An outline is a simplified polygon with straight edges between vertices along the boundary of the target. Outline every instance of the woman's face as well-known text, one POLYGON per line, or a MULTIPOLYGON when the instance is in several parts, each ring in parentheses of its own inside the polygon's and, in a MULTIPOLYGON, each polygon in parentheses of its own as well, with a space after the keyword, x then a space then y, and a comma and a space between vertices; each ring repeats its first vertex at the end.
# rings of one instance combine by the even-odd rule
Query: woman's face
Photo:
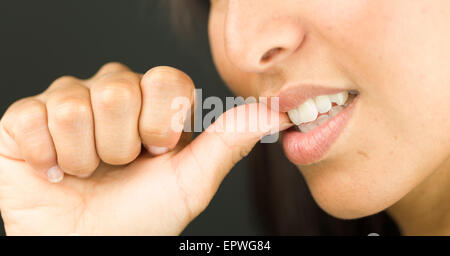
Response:
POLYGON ((343 91, 355 90, 360 94, 347 108, 325 124, 308 133, 293 131, 284 134, 283 145, 287 156, 301 170, 315 199, 322 208, 334 216, 342 218, 356 218, 376 213, 389 207, 415 188, 440 167, 449 162, 450 134, 450 1, 446 0, 271 0, 213 0, 210 14, 209 31, 212 51, 215 63, 223 79, 236 94, 243 96, 280 96, 280 110, 285 112, 306 101, 301 95, 315 96, 343 91))

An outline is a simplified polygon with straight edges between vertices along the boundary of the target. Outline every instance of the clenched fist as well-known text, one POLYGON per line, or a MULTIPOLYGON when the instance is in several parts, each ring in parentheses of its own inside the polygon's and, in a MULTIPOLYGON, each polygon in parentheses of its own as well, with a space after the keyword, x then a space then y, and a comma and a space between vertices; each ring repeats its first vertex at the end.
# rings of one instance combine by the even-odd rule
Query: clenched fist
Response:
POLYGON ((192 81, 185 73, 169 67, 155 67, 143 75, 134 73, 122 64, 111 63, 102 67, 95 76, 87 80, 65 77, 57 79, 44 93, 15 102, 2 117, 0 124, 0 208, 8 235, 175 235, 181 233, 188 223, 205 209, 225 176, 237 161, 247 154, 260 138, 277 127, 287 128, 289 121, 285 114, 276 113, 279 118, 264 129, 253 131, 242 129, 250 125, 253 119, 234 114, 241 108, 256 107, 258 115, 266 116, 275 114, 264 105, 244 105, 228 111, 192 142, 189 134, 173 127, 174 118, 182 123, 188 117, 191 106, 173 108, 173 100, 181 96, 194 103, 194 86, 192 81))

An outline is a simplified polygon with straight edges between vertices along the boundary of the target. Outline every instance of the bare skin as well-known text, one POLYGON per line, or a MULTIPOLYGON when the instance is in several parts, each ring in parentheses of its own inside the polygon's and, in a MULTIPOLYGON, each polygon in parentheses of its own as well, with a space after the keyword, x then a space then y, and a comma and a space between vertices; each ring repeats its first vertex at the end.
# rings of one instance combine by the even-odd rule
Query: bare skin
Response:
POLYGON ((214 0, 210 11, 209 28, 211 47, 215 63, 222 77, 236 94, 247 96, 275 95, 292 86, 305 83, 320 84, 331 88, 360 91, 360 98, 348 125, 325 156, 314 164, 298 166, 319 206, 333 216, 345 219, 359 218, 387 210, 392 215, 404 234, 450 234, 450 211, 448 207, 450 182, 450 119, 447 114, 450 107, 450 77, 448 69, 450 65, 450 2, 445 0, 416 1, 404 0, 242 0, 214 0))
MULTIPOLYGON (((450 234, 450 212, 448 208, 450 181, 450 119, 447 114, 450 107, 450 76, 447 68, 450 64, 450 2, 446 0, 413 1, 409 0, 212 0, 209 18, 209 37, 215 64, 220 74, 232 91, 241 96, 274 96, 290 87, 305 83, 320 84, 334 89, 357 90, 360 97, 348 125, 327 153, 316 163, 298 166, 319 206, 334 217, 345 219, 359 218, 388 210, 405 235, 436 234, 450 234)), ((236 161, 248 152, 263 132, 256 134, 237 134, 232 132, 204 134, 191 143, 178 141, 182 134, 161 132, 167 130, 167 119, 161 114, 169 111, 164 102, 175 95, 190 97, 193 86, 187 75, 166 67, 142 76, 115 64, 106 67, 88 81, 73 79, 58 80, 49 88, 68 87, 58 93, 47 92, 14 104, 2 118, 0 153, 0 206, 8 234, 173 234, 177 234, 207 205, 223 178, 236 161), (50 184, 45 174, 57 163, 67 175, 60 184, 50 184), (119 89, 103 92, 102 73, 110 73, 119 89), (152 85, 165 83, 170 85, 177 84, 177 90, 158 90, 148 93, 152 85), (60 107, 60 101, 65 98, 72 104, 60 107), (149 152, 140 153, 141 144, 146 144, 149 152)), ((280 113, 281 122, 288 122, 285 114, 280 113)), ((233 125, 248 124, 248 120, 241 120, 233 125)), ((51 172, 51 179, 56 180, 55 172, 51 172)))
MULTIPOLYGON (((173 130, 170 123, 174 114, 170 104, 174 97, 183 96, 192 100, 194 86, 190 78, 182 72, 168 67, 157 67, 142 75, 131 72, 127 67, 117 63, 106 64, 93 78, 84 81, 71 77, 64 77, 55 81, 45 92, 36 96, 20 100, 11 106, 1 120, 0 161, 0 205, 7 235, 175 235, 180 233, 193 218, 206 208, 222 180, 235 163, 247 154, 260 137, 270 132, 269 127, 257 131, 241 132, 233 127, 248 125, 248 120, 227 119, 227 130, 214 130, 216 123, 192 142, 188 133, 173 130), (62 180, 57 179, 54 172, 47 171, 56 165, 66 174, 62 180), (141 145, 145 145, 148 150, 141 151, 141 145)), ((263 115, 269 115, 271 111, 261 104, 257 111, 263 115)), ((270 124, 276 128, 282 123, 290 123, 285 116, 280 116, 279 123, 270 124)), ((239 106, 221 116, 223 120, 239 106)))

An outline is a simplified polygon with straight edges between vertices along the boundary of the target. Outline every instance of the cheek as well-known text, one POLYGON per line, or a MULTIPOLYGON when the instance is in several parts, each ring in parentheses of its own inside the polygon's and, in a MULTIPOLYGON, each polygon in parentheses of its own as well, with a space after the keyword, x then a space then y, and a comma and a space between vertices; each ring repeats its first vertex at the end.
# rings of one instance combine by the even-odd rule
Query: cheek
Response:
MULTIPOLYGON (((370 21, 355 20, 361 25, 348 34, 345 41, 352 47, 352 52, 346 51, 355 65, 353 70, 358 71, 354 75, 366 97, 367 105, 374 115, 388 124, 385 130, 390 130, 401 138, 412 145, 422 143, 428 144, 433 141, 429 138, 438 136, 448 142, 448 135, 443 134, 449 127, 449 122, 445 110, 450 109, 450 78, 447 70, 442 68, 450 66, 450 54, 448 50, 450 43, 450 33, 448 15, 443 13, 443 9, 450 9, 449 4, 441 5, 436 5, 436 1, 419 1, 412 3, 399 0, 370 7, 377 9, 377 15, 365 16, 370 17, 370 21), (360 41, 354 38, 362 38, 360 41)), ((371 1, 376 5, 387 1, 371 1)))
MULTIPOLYGON (((407 119, 416 122, 418 117, 423 117, 428 121, 429 116, 442 116, 442 107, 446 108, 449 104, 447 99, 450 94, 448 70, 441 68, 450 66, 450 51, 448 50, 450 43, 449 15, 450 5, 447 1, 412 1, 406 0, 388 1, 384 0, 376 1, 362 1, 350 0, 342 2, 341 8, 333 8, 333 13, 327 13, 330 19, 319 18, 323 22, 316 21, 320 26, 321 33, 327 36, 336 58, 361 88, 367 99, 378 106, 391 109, 386 114, 392 113, 392 121, 399 119, 407 119), (427 108, 427 112, 422 111, 427 108)), ((403 124, 408 120, 401 120, 403 124)))
POLYGON ((343 218, 352 218, 366 216, 385 209, 400 199, 426 179, 448 157, 450 145, 450 119, 447 112, 450 107, 450 81, 448 72, 441 67, 450 67, 450 63, 448 14, 443 15, 443 6, 436 5, 436 1, 399 1, 361 1, 361 5, 349 0, 351 12, 338 12, 330 14, 332 18, 317 17, 314 22, 332 49, 335 58, 359 87, 361 94, 361 103, 350 126, 354 127, 351 135, 343 134, 338 146, 342 150, 323 162, 312 166, 300 167, 318 204, 331 214, 343 218))
POLYGON ((253 82, 254 75, 242 71, 232 64, 227 56, 224 42, 225 14, 221 11, 216 11, 212 10, 210 14, 209 25, 208 24, 210 45, 214 63, 221 77, 233 93, 240 96, 246 97, 258 95, 258 91, 257 84, 253 82))
POLYGON ((335 58, 360 88, 362 100, 361 118, 374 133, 379 135, 382 142, 396 137, 405 144, 416 145, 423 145, 424 150, 434 147, 432 138, 438 138, 446 143, 437 149, 443 151, 450 146, 448 131, 450 123, 446 110, 450 109, 450 77, 445 67, 450 66, 450 32, 449 19, 450 1, 420 1, 398 0, 362 1, 350 0, 341 5, 342 9, 338 7, 331 13, 327 13, 331 18, 318 17, 314 24, 320 24, 317 28, 326 39, 332 49, 335 58))
MULTIPOLYGON (((450 1, 370 0, 336 0, 331 8, 329 0, 301 1, 305 25, 323 38, 322 42, 330 48, 331 57, 357 86, 361 93, 360 103, 349 125, 351 132, 342 134, 335 147, 341 150, 322 162, 301 168, 313 195, 321 207, 331 214, 343 218, 352 218, 366 216, 385 209, 400 199, 426 178, 441 163, 447 158, 450 145, 450 119, 447 112, 450 107, 450 79, 444 67, 450 67, 449 37, 450 33, 447 19, 450 15, 441 13, 449 9, 450 1)), ((211 11, 209 28, 210 42, 215 64, 221 76, 234 93, 242 96, 259 95, 255 75, 239 71, 227 58, 224 43, 224 13, 211 11)))

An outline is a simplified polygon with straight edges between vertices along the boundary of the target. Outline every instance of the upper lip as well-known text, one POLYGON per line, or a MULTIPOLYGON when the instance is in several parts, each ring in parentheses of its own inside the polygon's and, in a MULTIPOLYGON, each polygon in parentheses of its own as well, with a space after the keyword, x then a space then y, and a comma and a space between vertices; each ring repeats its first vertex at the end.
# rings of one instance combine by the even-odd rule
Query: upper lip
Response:
POLYGON ((345 91, 348 91, 349 89, 338 88, 334 88, 326 87, 321 85, 303 84, 304 85, 290 86, 287 88, 282 90, 276 97, 280 98, 279 99, 279 107, 278 112, 287 112, 292 109, 302 104, 307 100, 315 97, 321 95, 327 95, 334 94, 345 91))

